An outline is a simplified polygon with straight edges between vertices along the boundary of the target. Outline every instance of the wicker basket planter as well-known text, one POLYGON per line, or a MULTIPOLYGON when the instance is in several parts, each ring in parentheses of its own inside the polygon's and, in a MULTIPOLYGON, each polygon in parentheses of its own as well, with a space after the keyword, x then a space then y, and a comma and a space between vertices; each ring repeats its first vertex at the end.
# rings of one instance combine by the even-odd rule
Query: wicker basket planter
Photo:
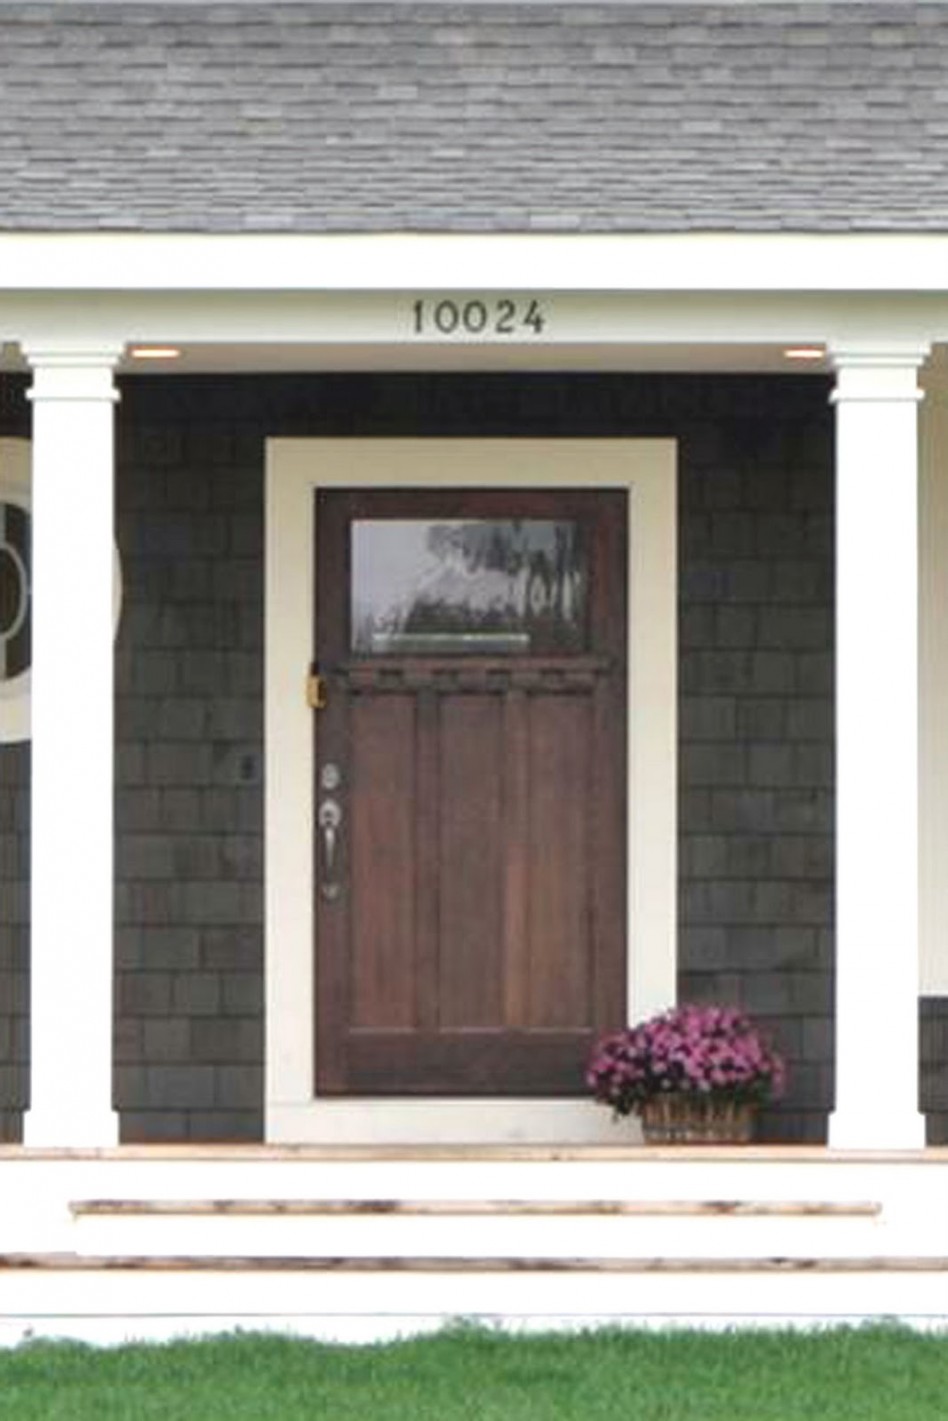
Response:
POLYGON ((758 1106, 781 1097, 785 1074, 784 1063, 750 1019, 736 1007, 684 1003, 636 1025, 609 1033, 595 1043, 585 1077, 596 1101, 611 1108, 615 1117, 638 1114, 646 1142, 665 1144, 746 1144, 752 1139, 758 1106))
POLYGON ((757 1107, 754 1103, 672 1092, 642 1102, 638 1109, 645 1141, 651 1144, 745 1144, 752 1141, 757 1107))

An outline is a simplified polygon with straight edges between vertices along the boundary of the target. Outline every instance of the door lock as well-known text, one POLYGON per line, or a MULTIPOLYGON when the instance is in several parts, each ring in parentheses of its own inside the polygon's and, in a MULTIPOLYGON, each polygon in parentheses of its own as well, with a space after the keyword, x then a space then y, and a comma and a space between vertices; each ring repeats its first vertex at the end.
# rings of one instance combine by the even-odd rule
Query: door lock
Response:
POLYGON ((306 687, 306 698, 308 707, 313 710, 324 710, 327 704, 327 691, 326 678, 315 671, 311 671, 307 676, 306 687))
POLYGON ((320 773, 320 784, 323 789, 330 792, 339 788, 342 781, 342 773, 339 765, 331 761, 325 764, 320 773))

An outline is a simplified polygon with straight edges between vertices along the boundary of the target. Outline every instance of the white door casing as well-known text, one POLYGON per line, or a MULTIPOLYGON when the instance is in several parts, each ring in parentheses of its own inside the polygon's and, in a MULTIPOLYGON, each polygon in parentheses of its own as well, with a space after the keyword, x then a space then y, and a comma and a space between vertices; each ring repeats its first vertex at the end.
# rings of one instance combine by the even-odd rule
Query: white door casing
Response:
POLYGON ((628 997, 630 1018, 638 1019, 671 1003, 675 997, 676 771, 676 452, 673 440, 305 440, 279 439, 268 442, 266 484, 265 888, 267 1029, 266 1134, 268 1141, 393 1142, 617 1141, 616 1128, 603 1109, 583 1100, 452 1099, 320 1100, 314 1096, 313 954, 313 716, 305 701, 305 682, 314 643, 314 492, 319 487, 458 485, 471 487, 496 485, 620 487, 629 490, 629 734, 628 997))

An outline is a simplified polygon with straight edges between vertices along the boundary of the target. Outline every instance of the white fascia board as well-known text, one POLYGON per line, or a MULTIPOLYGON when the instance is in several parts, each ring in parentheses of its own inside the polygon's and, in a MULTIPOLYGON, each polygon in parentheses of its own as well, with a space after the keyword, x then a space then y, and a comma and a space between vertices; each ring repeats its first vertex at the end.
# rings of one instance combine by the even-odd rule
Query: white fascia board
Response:
POLYGON ((0 291, 421 291, 482 289, 588 291, 948 292, 948 234, 677 234, 673 235, 435 234, 271 234, 23 233, 0 234, 0 291))
POLYGON ((665 347, 812 344, 851 348, 877 348, 883 333, 887 350, 902 343, 911 348, 948 340, 948 293, 681 292, 563 291, 538 286, 523 294, 513 287, 473 291, 491 313, 491 324, 472 333, 458 323, 450 333, 439 333, 431 316, 445 296, 461 309, 471 293, 443 287, 430 296, 417 290, 193 290, 118 290, 6 291, 0 285, 0 339, 34 347, 85 350, 91 342, 261 346, 288 345, 367 347, 398 345, 442 359, 449 350, 494 348, 573 351, 658 344, 665 347), (500 335, 494 318, 504 301, 517 303, 517 328, 500 335), (529 327, 521 318, 534 296, 542 313, 542 332, 529 327), (427 301, 424 333, 418 331, 415 313, 420 299, 427 301))

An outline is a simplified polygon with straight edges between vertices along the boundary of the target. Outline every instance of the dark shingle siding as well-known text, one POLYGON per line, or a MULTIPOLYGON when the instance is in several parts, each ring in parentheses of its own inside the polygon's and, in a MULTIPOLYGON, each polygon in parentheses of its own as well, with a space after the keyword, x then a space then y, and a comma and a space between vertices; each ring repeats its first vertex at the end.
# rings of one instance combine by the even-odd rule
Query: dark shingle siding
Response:
MULTIPOLYGON (((118 409, 117 514, 126 593, 117 655, 116 938, 116 1098, 126 1140, 259 1138, 263 1130, 263 795, 262 654, 263 449, 265 436, 666 436, 680 441, 679 991, 682 996, 738 1000, 763 1021, 791 1062, 790 1096, 765 1122, 768 1139, 820 1140, 832 1094, 833 941, 832 424, 825 381, 812 378, 585 375, 380 375, 131 379, 118 409)), ((16 1135, 27 1094, 28 746, 0 746, 0 1140, 16 1135)), ((922 1002, 922 1095, 934 1140, 948 1140, 948 1001, 922 1002)), ((21 384, 0 381, 0 430, 22 434, 26 410, 21 384), (2 421, 5 389, 18 420, 2 421)))
MULTIPOLYGON (((117 656, 116 1027, 116 1094, 125 1139, 257 1138, 261 1130, 263 1040, 262 749, 262 428, 243 429, 235 413, 197 415, 185 399, 159 400, 160 415, 152 415, 140 383, 122 392, 117 468, 118 535, 123 555, 125 596, 117 656)), ((202 385, 190 386, 199 403, 202 385)))
POLYGON ((832 942, 832 413, 820 378, 343 375, 127 381, 119 411, 118 520, 127 587, 118 662, 117 742, 130 757, 117 789, 119 1101, 127 1139, 251 1137, 261 1129, 263 1000, 261 623, 262 459, 264 435, 665 435, 680 440, 680 990, 682 995, 742 1001, 761 1018, 791 1060, 789 1099, 766 1123, 770 1139, 821 1139, 831 1094, 832 942))
POLYGON ((5 4, 0 2, 0 228, 234 231, 455 230, 948 230, 948 7, 936 4, 321 4, 5 4))
MULTIPOLYGON (((812 378, 585 375, 352 375, 128 379, 118 411, 117 524, 126 593, 117 649, 116 924, 116 1098, 125 1140, 260 1138, 263 1093, 263 683, 262 642, 263 451, 265 436, 668 436, 680 440, 680 993, 742 1001, 764 1020, 791 1061, 791 1095, 766 1124, 770 1139, 820 1139, 831 1089, 833 715, 828 632, 832 623, 831 418, 825 381, 812 378)), ((13 1133, 26 1093, 26 885, 28 758, 25 747, 0 747, 0 834, 14 834, 17 851, 0 893, 0 1135, 13 1133)), ((930 1049, 930 1074, 942 1068, 930 1049)))

